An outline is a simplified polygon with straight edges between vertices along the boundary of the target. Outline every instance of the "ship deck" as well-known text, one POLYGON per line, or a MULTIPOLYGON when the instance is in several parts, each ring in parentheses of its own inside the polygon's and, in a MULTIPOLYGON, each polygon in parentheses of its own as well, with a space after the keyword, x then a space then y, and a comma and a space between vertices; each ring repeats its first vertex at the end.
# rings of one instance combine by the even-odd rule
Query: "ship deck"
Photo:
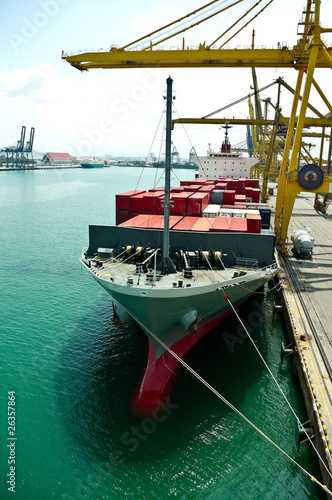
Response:
MULTIPOLYGON (((316 435, 315 444, 332 474, 331 446, 330 441, 332 437, 332 309, 331 305, 332 293, 332 237, 331 233, 332 223, 332 214, 320 214, 313 208, 315 193, 302 193, 296 200, 288 232, 288 254, 286 258, 280 256, 280 262, 285 281, 283 292, 286 307, 284 308, 288 321, 292 344, 296 351, 294 366, 299 377, 310 423, 314 427, 316 435), (315 240, 312 259, 299 258, 292 250, 293 244, 290 238, 294 230, 300 229, 304 226, 310 229, 310 234, 315 240)), ((322 473, 326 484, 331 489, 331 479, 321 466, 322 473)), ((270 207, 274 208, 276 199, 276 191, 269 201, 270 207)))
MULTIPOLYGON (((91 270, 95 276, 107 281, 111 281, 118 285, 135 287, 139 287, 143 289, 150 289, 152 286, 155 289, 167 289, 184 287, 206 286, 212 284, 221 284, 232 279, 232 284, 241 283, 243 280, 243 276, 234 277, 234 272, 239 270, 238 266, 222 269, 205 269, 193 270, 191 278, 187 278, 180 272, 164 276, 156 275, 151 271, 149 275, 145 274, 135 273, 137 267, 133 264, 127 264, 122 262, 100 261, 98 259, 91 259, 91 270), (102 267, 95 265, 99 262, 103 263, 102 267), (181 285, 178 284, 181 279, 181 285)), ((241 269, 247 276, 258 271, 257 267, 253 268, 241 266, 241 269)))

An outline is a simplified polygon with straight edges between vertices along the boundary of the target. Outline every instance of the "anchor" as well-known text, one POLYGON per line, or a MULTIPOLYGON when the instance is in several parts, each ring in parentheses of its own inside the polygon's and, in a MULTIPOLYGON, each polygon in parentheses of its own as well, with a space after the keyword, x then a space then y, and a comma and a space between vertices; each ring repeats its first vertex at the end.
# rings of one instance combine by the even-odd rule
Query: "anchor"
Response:
POLYGON ((116 311, 116 308, 114 303, 112 303, 113 310, 113 314, 112 321, 114 325, 118 327, 123 326, 123 325, 116 311))
POLYGON ((198 328, 202 318, 202 314, 200 313, 196 320, 190 325, 189 330, 191 335, 197 336, 198 334, 198 328))

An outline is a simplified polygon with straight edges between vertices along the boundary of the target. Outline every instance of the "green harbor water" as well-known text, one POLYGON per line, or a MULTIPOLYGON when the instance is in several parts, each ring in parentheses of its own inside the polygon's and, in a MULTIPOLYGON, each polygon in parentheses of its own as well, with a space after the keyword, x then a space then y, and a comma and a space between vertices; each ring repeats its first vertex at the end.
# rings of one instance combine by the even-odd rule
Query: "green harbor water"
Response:
MULTIPOLYGON (((188 373, 181 372, 163 418, 138 420, 129 413, 128 403, 140 376, 146 355, 147 341, 140 329, 132 322, 119 329, 112 324, 112 299, 81 267, 78 259, 83 247, 88 247, 88 224, 115 224, 115 194, 135 189, 141 172, 134 168, 111 168, 5 172, 0 173, 0 437, 0 499, 34 500, 63 499, 190 499, 194 500, 245 499, 325 499, 320 489, 297 467, 188 373), (15 430, 9 430, 8 403, 11 390, 15 399, 15 430), (15 493, 8 491, 11 465, 15 480, 15 493)), ((307 443, 297 454, 294 437, 295 419, 250 342, 238 326, 237 319, 231 317, 207 336, 188 359, 190 365, 247 417, 311 474, 320 479, 318 463, 307 443)), ((266 289, 251 299, 239 311, 260 351, 302 422, 307 419, 297 381, 292 378, 290 360, 280 364, 280 347, 285 335, 280 317, 273 315, 273 294, 266 289)), ((164 184, 155 170, 146 169, 138 186, 143 189, 164 184)), ((178 179, 191 178, 195 172, 180 170, 173 176, 172 183, 178 186, 178 179)))

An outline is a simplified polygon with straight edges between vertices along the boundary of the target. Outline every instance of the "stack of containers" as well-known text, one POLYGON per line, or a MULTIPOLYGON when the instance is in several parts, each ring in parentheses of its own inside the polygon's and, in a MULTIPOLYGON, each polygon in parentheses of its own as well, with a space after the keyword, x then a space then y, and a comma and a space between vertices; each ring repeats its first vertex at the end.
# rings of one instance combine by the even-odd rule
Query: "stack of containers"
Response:
POLYGON ((155 191, 151 192, 146 193, 143 194, 143 211, 146 213, 157 213, 158 204, 158 200, 164 197, 164 191, 155 191))
POLYGON ((145 192, 144 190, 134 190, 125 193, 119 194, 116 195, 116 223, 117 225, 131 218, 130 213, 130 199, 131 197, 145 192))
MULTIPOLYGON (((259 203, 260 190, 258 179, 235 179, 231 178, 207 179, 198 178, 181 181, 181 187, 171 189, 171 203, 170 214, 179 218, 173 219, 172 228, 176 230, 253 232, 258 234, 262 228, 266 229, 270 228, 271 209, 265 204, 259 203), (210 219, 215 221, 215 225, 210 223, 210 219), (244 219, 244 221, 233 221, 236 219, 244 219), (208 219, 202 222, 201 218, 208 219)), ((143 190, 136 190, 116 195, 116 225, 122 224, 130 219, 130 224, 139 227, 159 228, 163 225, 164 199, 164 187, 158 187, 147 192, 143 190), (159 217, 154 219, 146 217, 141 218, 146 215, 159 217)))
POLYGON ((187 213, 187 202, 188 198, 193 194, 190 192, 183 192, 181 193, 177 193, 171 194, 171 204, 170 213, 173 214, 179 214, 186 215, 187 213))
POLYGON ((261 231, 262 220, 260 215, 259 210, 247 210, 246 216, 247 224, 247 231, 250 233, 258 233, 258 235, 261 231))
POLYGON ((187 202, 187 214, 190 215, 197 215, 201 216, 203 211, 209 203, 209 193, 206 193, 198 191, 198 192, 192 194, 188 197, 187 202))
POLYGON ((228 189, 224 191, 223 199, 223 203, 227 205, 234 205, 235 199, 236 190, 230 190, 228 189))
POLYGON ((211 194, 211 204, 216 204, 221 205, 223 204, 223 200, 224 190, 216 189, 214 189, 211 194))

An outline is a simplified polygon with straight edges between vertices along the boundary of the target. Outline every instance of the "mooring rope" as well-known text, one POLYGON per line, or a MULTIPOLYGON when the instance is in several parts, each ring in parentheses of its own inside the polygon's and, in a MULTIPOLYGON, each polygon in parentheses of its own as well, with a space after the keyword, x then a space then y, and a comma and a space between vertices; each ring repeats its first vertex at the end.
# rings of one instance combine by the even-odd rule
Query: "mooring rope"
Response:
POLYGON ((289 455, 281 448, 275 443, 252 422, 234 406, 212 386, 192 368, 180 357, 170 348, 158 337, 150 330, 136 317, 132 316, 135 321, 153 338, 179 362, 183 366, 191 373, 223 402, 239 416, 245 421, 264 438, 284 455, 293 463, 302 470, 305 474, 309 476, 312 481, 320 486, 324 491, 326 493, 332 496, 332 492, 323 484, 320 482, 289 455))
POLYGON ((239 322, 246 333, 251 342, 259 356, 269 373, 276 385, 281 394, 285 400, 290 409, 307 438, 327 472, 332 479, 332 476, 328 468, 323 460, 314 444, 308 435, 307 432, 303 426, 286 396, 273 374, 259 350, 244 324, 238 313, 235 308, 231 302, 229 297, 226 295, 224 290, 222 290, 225 296, 225 300, 229 303, 239 322))

